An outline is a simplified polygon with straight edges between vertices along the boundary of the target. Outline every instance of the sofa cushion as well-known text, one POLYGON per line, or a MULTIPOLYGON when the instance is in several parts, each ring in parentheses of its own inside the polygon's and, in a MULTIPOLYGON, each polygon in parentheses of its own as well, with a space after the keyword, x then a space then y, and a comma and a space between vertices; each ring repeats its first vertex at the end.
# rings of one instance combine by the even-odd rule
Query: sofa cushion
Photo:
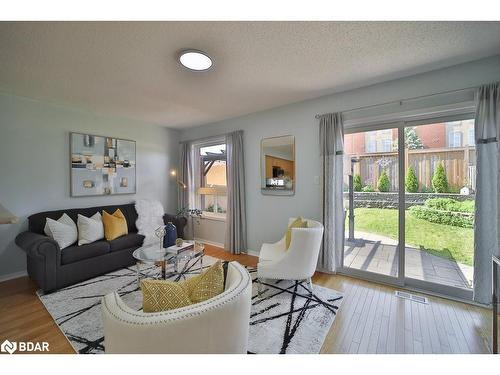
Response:
POLYGON ((137 233, 129 233, 129 234, 122 236, 111 241, 109 241, 110 247, 111 252, 129 249, 135 247, 137 248, 143 245, 144 236, 137 233))
POLYGON ((109 242, 103 240, 101 241, 97 241, 90 244, 81 245, 81 246, 76 245, 65 248, 61 253, 61 262, 63 265, 80 261, 86 259, 104 255, 110 252, 110 246, 109 242))

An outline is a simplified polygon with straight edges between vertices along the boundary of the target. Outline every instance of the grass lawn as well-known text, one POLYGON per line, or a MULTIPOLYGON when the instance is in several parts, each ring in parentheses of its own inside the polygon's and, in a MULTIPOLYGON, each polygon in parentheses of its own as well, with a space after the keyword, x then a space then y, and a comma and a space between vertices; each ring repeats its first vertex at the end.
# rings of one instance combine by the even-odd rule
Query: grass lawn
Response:
MULTIPOLYGON (((405 220, 406 218, 405 242, 407 244, 441 257, 454 260, 457 262, 468 265, 472 265, 474 244, 473 239, 473 229, 469 228, 463 228, 440 224, 432 223, 421 219, 415 218, 406 210, 405 220)), ((355 208, 355 230, 382 235, 397 240, 398 230, 398 211, 394 209, 360 208, 355 208)), ((346 229, 348 226, 348 218, 346 218, 346 229)))

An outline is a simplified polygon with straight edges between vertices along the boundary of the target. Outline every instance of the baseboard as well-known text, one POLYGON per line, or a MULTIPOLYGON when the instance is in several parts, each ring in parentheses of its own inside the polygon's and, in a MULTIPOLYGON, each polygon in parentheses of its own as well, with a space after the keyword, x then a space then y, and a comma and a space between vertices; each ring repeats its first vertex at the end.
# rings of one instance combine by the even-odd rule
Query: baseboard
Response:
POLYGON ((218 247, 224 249, 224 244, 212 241, 207 240, 202 238, 195 237, 195 241, 203 242, 203 243, 218 247))
POLYGON ((247 250, 247 252, 245 252, 249 255, 256 256, 254 257, 259 257, 259 252, 252 250, 247 250))
POLYGON ((4 275, 0 275, 0 282, 8 281, 9 280, 18 278, 23 277, 28 275, 27 272, 28 271, 20 271, 18 272, 4 275))
MULTIPOLYGON (((195 237, 195 240, 198 241, 214 246, 220 247, 220 248, 224 249, 224 244, 212 241, 207 240, 202 238, 195 237)), ((259 252, 258 252, 251 250, 247 250, 245 253, 249 255, 255 256, 257 257, 259 256, 259 252)))

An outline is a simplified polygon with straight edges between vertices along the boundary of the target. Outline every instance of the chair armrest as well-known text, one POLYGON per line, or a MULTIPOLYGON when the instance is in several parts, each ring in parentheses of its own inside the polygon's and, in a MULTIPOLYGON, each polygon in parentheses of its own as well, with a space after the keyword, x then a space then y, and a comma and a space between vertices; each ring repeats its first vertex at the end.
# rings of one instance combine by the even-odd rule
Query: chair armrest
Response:
POLYGON ((286 242, 286 238, 284 235, 280 240, 272 244, 274 246, 284 247, 286 242))
POLYGON ((26 252, 29 256, 41 258, 47 257, 50 253, 57 254, 59 258, 60 248, 56 241, 47 236, 42 235, 28 231, 26 231, 21 233, 16 237, 15 242, 20 248, 26 252))

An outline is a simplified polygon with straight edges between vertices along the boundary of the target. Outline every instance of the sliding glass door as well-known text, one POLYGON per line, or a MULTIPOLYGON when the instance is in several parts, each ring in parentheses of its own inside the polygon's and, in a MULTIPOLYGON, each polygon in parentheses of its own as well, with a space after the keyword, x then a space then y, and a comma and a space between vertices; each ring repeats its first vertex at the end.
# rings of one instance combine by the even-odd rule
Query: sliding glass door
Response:
POLYGON ((416 126, 408 126, 404 127, 405 141, 405 204, 406 208, 405 223, 405 273, 407 284, 445 294, 463 298, 470 298, 473 281, 474 232, 473 227, 475 195, 475 177, 476 163, 474 137, 474 120, 467 119, 458 121, 432 122, 416 126))
POLYGON ((398 151, 398 128, 393 127, 377 130, 358 132, 345 135, 344 184, 345 232, 343 263, 344 269, 351 273, 391 282, 398 283, 401 275, 399 243, 399 194, 400 190, 399 171, 400 157, 398 151))
POLYGON ((414 123, 410 124, 401 123, 376 129, 346 133, 344 141, 344 185, 345 231, 343 261, 343 272, 349 274, 377 281, 419 289, 459 298, 470 299, 472 295, 473 275, 472 263, 474 247, 473 228, 475 176, 474 120, 465 119, 460 121, 414 123))

